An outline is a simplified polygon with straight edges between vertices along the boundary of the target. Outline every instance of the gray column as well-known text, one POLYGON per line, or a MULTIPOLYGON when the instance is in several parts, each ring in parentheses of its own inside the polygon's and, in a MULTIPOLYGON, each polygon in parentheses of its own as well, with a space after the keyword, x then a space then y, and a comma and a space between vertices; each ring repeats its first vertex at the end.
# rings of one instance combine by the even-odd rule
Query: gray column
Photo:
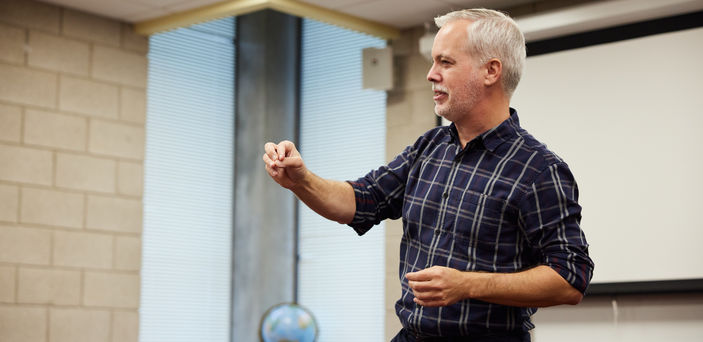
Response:
POLYGON ((233 341, 242 342, 259 341, 259 325, 262 316, 269 307, 282 302, 291 302, 295 299, 296 212, 294 196, 271 180, 265 172, 262 159, 264 142, 270 141, 277 142, 284 139, 296 141, 298 130, 299 40, 300 22, 299 18, 269 10, 238 17, 237 22, 237 53, 235 179, 233 266, 233 341))

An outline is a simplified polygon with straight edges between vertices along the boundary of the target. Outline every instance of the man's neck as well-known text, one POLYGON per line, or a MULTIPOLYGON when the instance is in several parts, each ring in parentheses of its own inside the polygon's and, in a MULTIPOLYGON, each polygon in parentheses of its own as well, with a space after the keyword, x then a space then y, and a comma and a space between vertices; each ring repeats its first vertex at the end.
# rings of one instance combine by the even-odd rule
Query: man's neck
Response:
POLYGON ((483 106, 478 106, 470 113, 466 115, 461 119, 454 122, 462 147, 479 135, 497 126, 504 121, 510 116, 509 111, 509 104, 507 101, 499 105, 483 106))

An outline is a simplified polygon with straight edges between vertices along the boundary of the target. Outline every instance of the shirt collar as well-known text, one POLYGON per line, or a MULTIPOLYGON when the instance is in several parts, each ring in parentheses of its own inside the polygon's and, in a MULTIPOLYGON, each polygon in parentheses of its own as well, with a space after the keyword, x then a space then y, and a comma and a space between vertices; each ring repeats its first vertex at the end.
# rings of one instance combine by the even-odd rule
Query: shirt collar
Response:
MULTIPOLYGON (((516 135, 516 128, 519 127, 519 120, 517 112, 514 108, 509 108, 510 116, 499 125, 488 130, 471 140, 482 145, 488 150, 492 152, 504 142, 509 140, 516 135)), ((458 133, 453 122, 448 128, 449 133, 453 140, 458 143, 459 142, 458 133)))

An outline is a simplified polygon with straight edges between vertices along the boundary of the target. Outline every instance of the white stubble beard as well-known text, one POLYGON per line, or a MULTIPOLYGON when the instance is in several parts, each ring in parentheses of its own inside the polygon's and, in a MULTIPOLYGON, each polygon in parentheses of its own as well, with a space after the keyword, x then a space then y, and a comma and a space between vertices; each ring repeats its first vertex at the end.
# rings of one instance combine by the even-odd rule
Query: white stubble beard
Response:
POLYGON ((435 107, 434 110, 436 115, 444 118, 452 122, 455 122, 471 111, 479 101, 479 95, 480 83, 473 79, 471 79, 469 83, 465 84, 461 89, 452 91, 455 97, 454 102, 450 101, 452 96, 447 88, 432 82, 432 91, 438 90, 447 94, 447 98, 441 106, 440 104, 435 103, 435 107), (465 94, 465 100, 458 103, 456 101, 456 96, 461 96, 465 94), (444 108, 440 108, 443 104, 444 108))

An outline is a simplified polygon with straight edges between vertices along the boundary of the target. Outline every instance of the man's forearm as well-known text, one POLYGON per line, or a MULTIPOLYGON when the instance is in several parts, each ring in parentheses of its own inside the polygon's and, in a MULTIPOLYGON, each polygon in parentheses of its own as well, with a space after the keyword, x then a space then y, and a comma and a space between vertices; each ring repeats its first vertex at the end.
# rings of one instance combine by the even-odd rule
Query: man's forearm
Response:
POLYGON ((332 180, 324 179, 308 171, 303 181, 291 188, 294 194, 303 202, 314 211, 325 218, 344 224, 350 223, 354 217, 356 206, 354 191, 351 185, 345 182, 332 180))
POLYGON ((578 304, 582 298, 582 294, 550 267, 541 265, 525 271, 514 273, 486 273, 468 272, 464 273, 466 286, 464 290, 468 298, 473 298, 497 304, 524 307, 543 307, 562 304, 578 304))

